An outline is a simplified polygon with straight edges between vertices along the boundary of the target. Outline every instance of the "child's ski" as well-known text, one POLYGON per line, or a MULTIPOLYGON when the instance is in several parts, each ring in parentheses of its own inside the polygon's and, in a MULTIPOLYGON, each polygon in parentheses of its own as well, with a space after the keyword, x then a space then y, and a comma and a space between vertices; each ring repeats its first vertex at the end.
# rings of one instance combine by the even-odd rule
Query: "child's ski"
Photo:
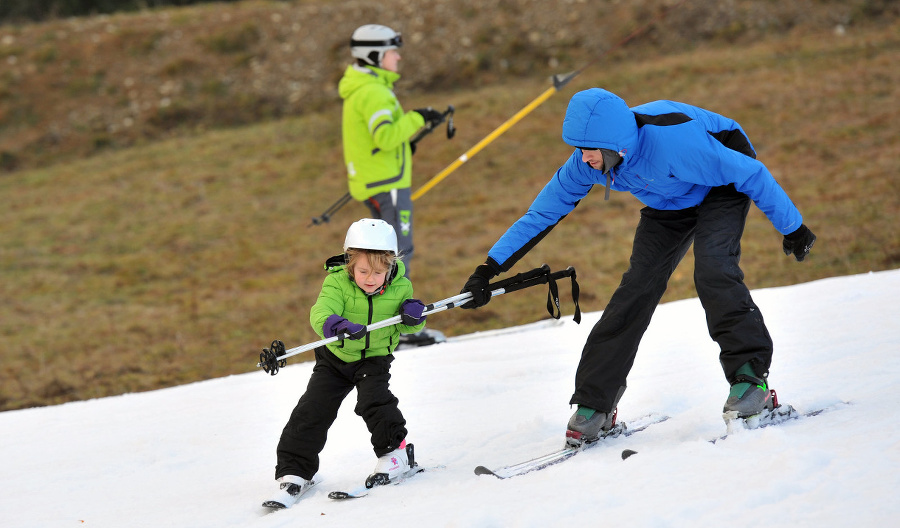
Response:
POLYGON ((328 494, 329 498, 335 500, 341 500, 365 497, 373 488, 389 485, 397 485, 407 480, 417 474, 429 470, 440 469, 444 466, 437 466, 426 468, 416 465, 400 476, 390 480, 386 480, 386 478, 381 478, 384 474, 375 475, 368 478, 366 483, 348 491, 333 491, 328 494))

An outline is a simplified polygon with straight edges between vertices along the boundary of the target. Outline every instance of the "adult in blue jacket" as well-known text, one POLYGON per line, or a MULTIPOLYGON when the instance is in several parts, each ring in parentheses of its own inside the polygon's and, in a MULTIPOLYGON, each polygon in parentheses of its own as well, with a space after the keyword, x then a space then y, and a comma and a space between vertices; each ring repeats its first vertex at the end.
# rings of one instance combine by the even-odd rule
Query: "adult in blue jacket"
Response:
POLYGON ((607 200, 610 189, 630 192, 644 204, 636 231, 629 267, 599 320, 588 336, 576 374, 575 391, 569 403, 579 407, 568 423, 567 439, 572 444, 596 440, 614 425, 616 406, 623 393, 641 339, 675 269, 693 242, 695 259, 695 286, 706 315, 710 337, 720 345, 720 362, 731 387, 724 408, 746 418, 774 405, 766 381, 774 347, 761 315, 745 285, 739 264, 741 239, 751 199, 783 236, 783 251, 802 262, 817 238, 804 224, 799 211, 757 156, 749 139, 736 121, 693 105, 661 100, 629 108, 623 99, 606 90, 595 88, 576 93, 569 102, 562 129, 563 141, 577 149, 540 192, 525 215, 515 222, 490 250, 485 263, 478 266, 462 289, 474 296, 463 308, 478 308, 490 301, 489 280, 510 269, 585 197, 595 184, 605 185, 607 200))

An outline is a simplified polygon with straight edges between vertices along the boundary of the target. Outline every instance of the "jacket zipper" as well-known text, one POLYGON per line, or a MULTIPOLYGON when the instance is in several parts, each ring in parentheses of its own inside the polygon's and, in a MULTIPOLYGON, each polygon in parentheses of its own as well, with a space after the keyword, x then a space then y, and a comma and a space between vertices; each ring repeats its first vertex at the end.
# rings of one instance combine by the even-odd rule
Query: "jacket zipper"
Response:
MULTIPOLYGON (((373 320, 373 315, 374 309, 373 304, 373 300, 372 296, 367 296, 368 308, 367 325, 372 324, 373 320)), ((366 359, 366 353, 370 345, 370 335, 368 332, 365 336, 365 346, 361 352, 361 359, 366 359)))

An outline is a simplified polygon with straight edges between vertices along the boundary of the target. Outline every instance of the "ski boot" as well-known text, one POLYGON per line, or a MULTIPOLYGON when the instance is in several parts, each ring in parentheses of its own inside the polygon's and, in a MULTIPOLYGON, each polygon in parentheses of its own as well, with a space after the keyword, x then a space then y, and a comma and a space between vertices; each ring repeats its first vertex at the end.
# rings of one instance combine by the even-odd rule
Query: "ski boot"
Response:
POLYGON ((613 436, 617 436, 624 431, 624 425, 616 424, 617 410, 607 413, 601 412, 579 405, 578 409, 569 420, 566 433, 566 447, 578 448, 584 445, 593 443, 602 438, 613 436))
POLYGON ((418 467, 414 459, 414 451, 413 444, 407 444, 406 440, 403 440, 398 448, 385 455, 379 457, 373 472, 366 480, 366 487, 371 488, 380 485, 384 485, 404 478, 415 472, 418 467))
POLYGON ((762 413, 766 409, 771 410, 775 408, 774 392, 768 389, 765 377, 761 378, 757 377, 749 362, 737 369, 729 394, 723 408, 723 413, 738 418, 745 418, 762 413))
POLYGON ((304 479, 298 476, 290 475, 286 475, 276 480, 279 482, 279 489, 273 498, 263 503, 262 506, 273 509, 284 509, 289 508, 299 500, 316 482, 304 479))

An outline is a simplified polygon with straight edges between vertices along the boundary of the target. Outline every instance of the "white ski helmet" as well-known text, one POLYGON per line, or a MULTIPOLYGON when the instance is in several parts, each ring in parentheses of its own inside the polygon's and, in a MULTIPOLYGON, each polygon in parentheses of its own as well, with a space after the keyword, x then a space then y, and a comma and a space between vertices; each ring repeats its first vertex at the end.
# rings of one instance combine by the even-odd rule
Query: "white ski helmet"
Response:
POLYGON ((385 52, 390 49, 396 49, 402 46, 402 39, 401 34, 386 26, 373 24, 361 26, 354 31, 350 39, 351 55, 373 66, 380 67, 385 52))
POLYGON ((348 230, 346 236, 344 244, 344 252, 349 248, 392 251, 396 256, 398 252, 398 242, 396 233, 393 227, 385 221, 380 219, 376 219, 364 218, 353 223, 348 230))

